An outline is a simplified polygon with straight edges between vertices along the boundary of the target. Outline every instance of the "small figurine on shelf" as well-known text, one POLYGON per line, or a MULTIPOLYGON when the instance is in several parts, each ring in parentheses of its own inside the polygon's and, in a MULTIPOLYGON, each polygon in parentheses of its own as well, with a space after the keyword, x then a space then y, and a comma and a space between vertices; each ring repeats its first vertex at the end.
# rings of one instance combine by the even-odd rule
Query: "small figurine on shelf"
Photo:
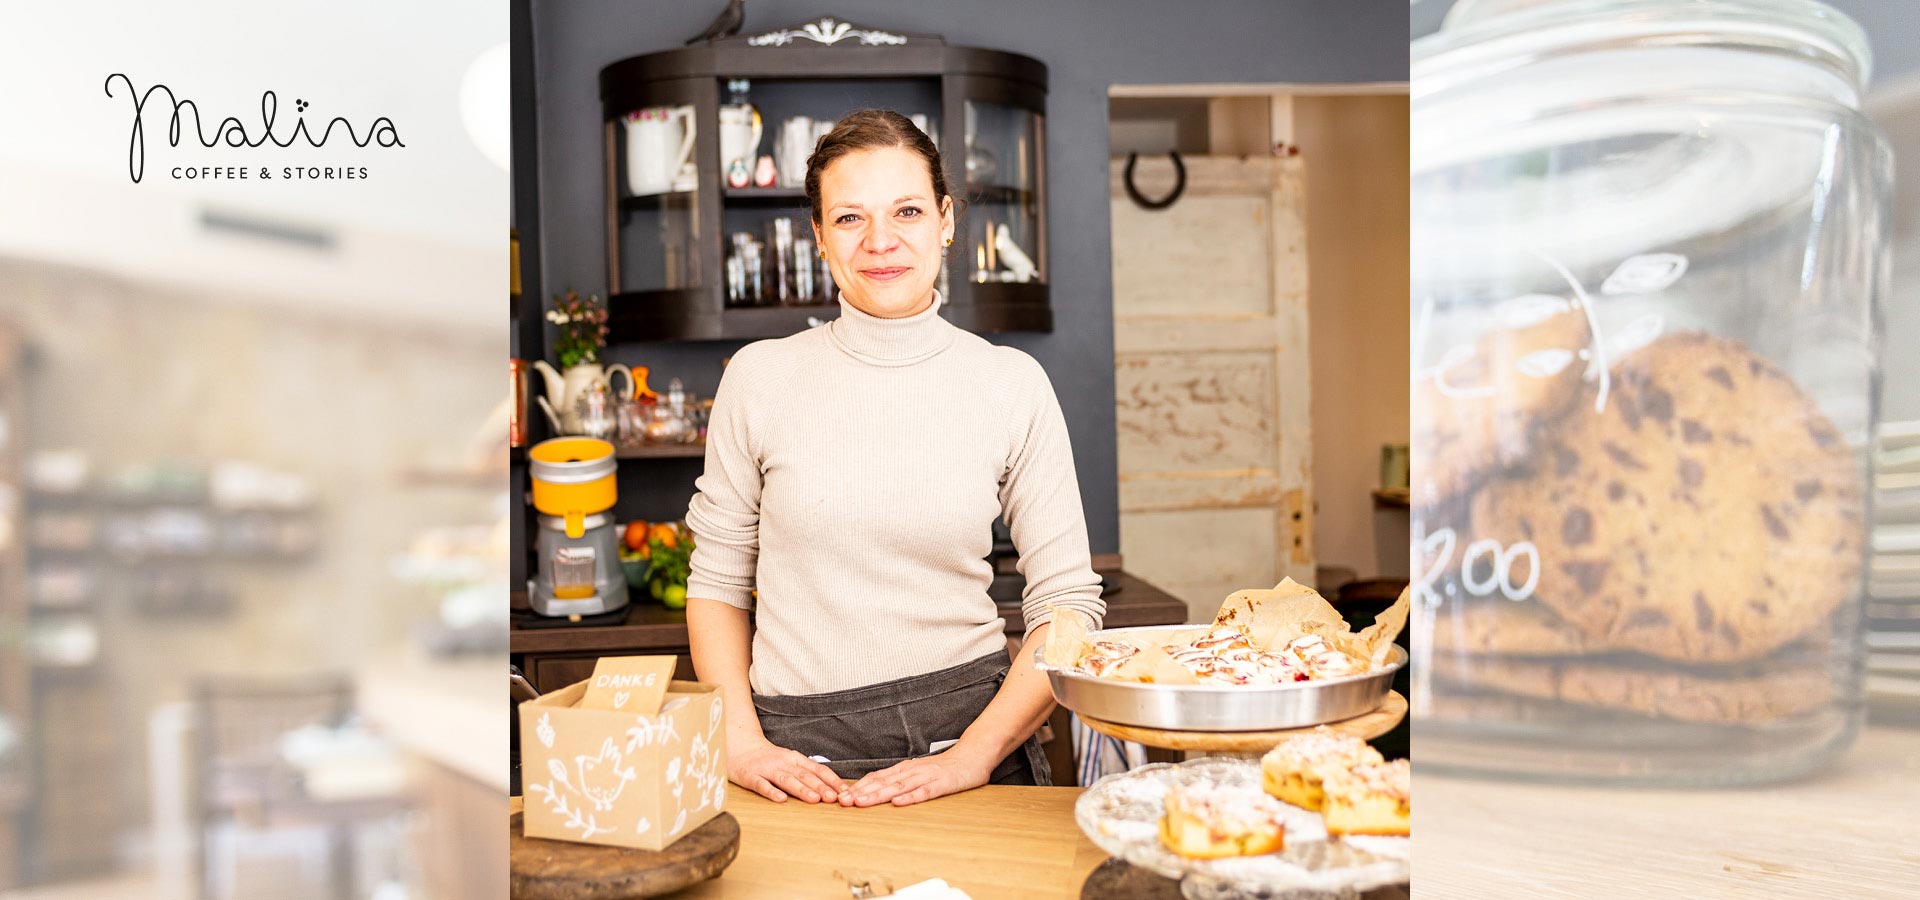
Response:
POLYGON ((687 443, 689 430, 685 407, 685 394, 681 379, 675 378, 669 382, 668 392, 664 404, 656 404, 647 426, 647 438, 650 443, 663 444, 687 443))
POLYGON ((629 449, 645 445, 648 441, 647 431, 659 396, 649 388, 647 381, 651 369, 645 366, 634 366, 631 370, 633 389, 630 396, 620 398, 616 441, 622 448, 629 449))
POLYGON ((755 168, 753 176, 755 187, 768 188, 775 186, 777 172, 773 157, 769 155, 761 155, 755 168))

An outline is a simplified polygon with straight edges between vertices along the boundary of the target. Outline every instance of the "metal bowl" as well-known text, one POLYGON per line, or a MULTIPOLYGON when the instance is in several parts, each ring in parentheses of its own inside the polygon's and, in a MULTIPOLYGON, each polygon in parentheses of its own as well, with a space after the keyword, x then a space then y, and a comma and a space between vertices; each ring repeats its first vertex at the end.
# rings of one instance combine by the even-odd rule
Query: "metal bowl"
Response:
MULTIPOLYGON (((1122 681, 1066 672, 1043 661, 1044 647, 1036 647, 1033 656, 1036 666, 1047 674, 1054 697, 1064 707, 1094 719, 1138 727, 1200 732, 1257 731, 1305 727, 1353 718, 1379 708, 1390 689, 1395 675, 1409 660, 1405 649, 1393 644, 1386 663, 1363 674, 1331 679, 1303 681, 1277 685, 1172 685, 1122 681)), ((1184 624, 1094 631, 1086 636, 1091 641, 1192 630, 1197 626, 1184 624)))

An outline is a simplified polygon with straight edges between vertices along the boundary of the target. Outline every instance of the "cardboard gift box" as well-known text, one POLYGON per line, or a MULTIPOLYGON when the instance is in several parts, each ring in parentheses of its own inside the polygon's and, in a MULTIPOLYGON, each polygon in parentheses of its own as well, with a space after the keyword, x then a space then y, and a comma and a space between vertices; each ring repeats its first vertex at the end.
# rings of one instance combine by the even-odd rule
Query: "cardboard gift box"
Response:
POLYGON ((519 705, 525 835, 651 850, 661 850, 721 812, 727 787, 722 698, 715 686, 671 679, 673 657, 603 658, 594 677, 519 705), (615 662, 653 664, 655 685, 642 685, 645 676, 609 670, 615 662))

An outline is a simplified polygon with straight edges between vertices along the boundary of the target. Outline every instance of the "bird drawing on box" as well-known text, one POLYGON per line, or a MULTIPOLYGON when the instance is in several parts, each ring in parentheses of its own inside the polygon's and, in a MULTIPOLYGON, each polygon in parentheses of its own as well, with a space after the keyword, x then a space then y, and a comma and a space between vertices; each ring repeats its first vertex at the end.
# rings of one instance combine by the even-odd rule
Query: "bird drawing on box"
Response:
POLYGON ((727 6, 701 34, 685 42, 689 45, 732 36, 739 32, 744 22, 744 0, 729 0, 727 6))
POLYGON ((581 794, 593 802, 596 810, 609 810, 628 782, 635 780, 636 774, 632 767, 621 769, 622 754, 609 737, 604 742, 597 756, 580 755, 576 757, 576 764, 578 768, 581 794))

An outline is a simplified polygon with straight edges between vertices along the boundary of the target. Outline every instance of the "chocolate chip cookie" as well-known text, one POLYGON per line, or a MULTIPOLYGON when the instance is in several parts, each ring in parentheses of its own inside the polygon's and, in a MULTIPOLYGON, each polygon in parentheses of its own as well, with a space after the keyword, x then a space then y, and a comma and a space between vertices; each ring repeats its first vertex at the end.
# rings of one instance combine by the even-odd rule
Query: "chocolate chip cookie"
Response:
MULTIPOLYGON (((1619 655, 1623 649, 1587 636, 1541 604, 1531 601, 1518 603, 1497 599, 1493 600, 1446 603, 1437 608, 1428 626, 1434 650, 1441 653, 1463 653, 1485 656, 1526 658, 1619 655)), ((1769 659, 1778 659, 1791 652, 1795 660, 1816 660, 1826 658, 1825 646, 1835 633, 1829 620, 1824 620, 1769 659)))
POLYGON ((1562 656, 1606 652, 1609 648, 1591 639, 1536 602, 1514 602, 1498 599, 1486 601, 1443 604, 1436 609, 1429 626, 1434 649, 1443 653, 1459 653, 1528 656, 1562 656))
POLYGON ((1526 459, 1534 449, 1536 432, 1568 410, 1579 394, 1585 363, 1580 355, 1591 334, 1585 310, 1569 299, 1540 295, 1512 299, 1491 311, 1504 325, 1486 332, 1471 344, 1442 353, 1434 364, 1417 373, 1413 385, 1410 458, 1414 504, 1431 507, 1464 495, 1466 490, 1492 473, 1526 459))
POLYGON ((1717 670, 1691 670, 1672 666, 1642 667, 1630 663, 1575 659, 1549 660, 1444 658, 1436 660, 1435 677, 1460 686, 1656 718, 1708 724, 1739 724, 1778 720, 1819 710, 1831 697, 1835 680, 1817 664, 1780 665, 1760 664, 1717 670))
POLYGON ((1854 455, 1828 420, 1783 371, 1737 342, 1693 332, 1662 337, 1614 365, 1604 409, 1581 408, 1547 432, 1530 469, 1488 484, 1471 501, 1474 536, 1532 543, 1540 556, 1536 597, 1591 641, 1681 661, 1734 661, 1758 658, 1819 626, 1859 585, 1864 533, 1861 475, 1854 455))

